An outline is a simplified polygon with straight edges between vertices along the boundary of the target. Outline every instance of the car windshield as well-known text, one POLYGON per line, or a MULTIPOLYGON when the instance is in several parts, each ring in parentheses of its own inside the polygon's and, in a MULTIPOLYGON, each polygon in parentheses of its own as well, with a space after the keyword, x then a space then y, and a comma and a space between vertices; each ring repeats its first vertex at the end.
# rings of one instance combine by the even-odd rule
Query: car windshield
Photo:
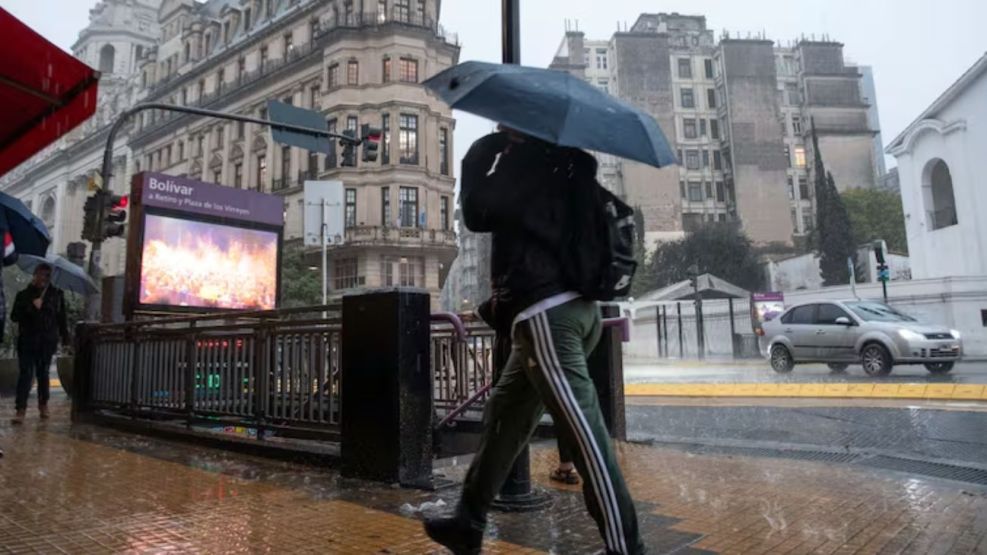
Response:
POLYGON ((866 321, 889 322, 916 322, 914 318, 899 312, 886 304, 873 302, 852 302, 846 304, 856 315, 866 321))

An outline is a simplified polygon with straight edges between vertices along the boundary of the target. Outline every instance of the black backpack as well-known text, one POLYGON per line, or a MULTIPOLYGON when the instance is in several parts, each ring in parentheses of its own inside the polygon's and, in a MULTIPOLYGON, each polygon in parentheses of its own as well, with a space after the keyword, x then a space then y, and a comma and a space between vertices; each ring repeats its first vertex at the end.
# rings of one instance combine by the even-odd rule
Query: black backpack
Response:
POLYGON ((602 301, 628 296, 637 265, 634 253, 635 239, 634 210, 603 187, 593 178, 578 179, 569 189, 570 223, 569 245, 563 264, 568 281, 585 299, 602 301))

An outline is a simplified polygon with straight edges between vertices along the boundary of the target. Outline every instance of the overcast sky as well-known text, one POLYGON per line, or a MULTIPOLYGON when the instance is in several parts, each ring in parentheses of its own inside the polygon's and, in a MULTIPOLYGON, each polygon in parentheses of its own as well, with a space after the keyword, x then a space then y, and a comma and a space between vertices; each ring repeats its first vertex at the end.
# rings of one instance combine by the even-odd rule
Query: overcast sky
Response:
MULTIPOLYGON (((987 16, 987 0, 747 0, 521 0, 522 42, 522 64, 546 67, 561 41, 567 19, 575 21, 588 38, 607 39, 616 31, 619 22, 631 25, 641 12, 675 12, 706 15, 709 26, 718 34, 725 29, 733 35, 764 31, 771 40, 788 41, 803 35, 825 35, 844 43, 847 59, 874 68, 883 139, 886 145, 946 88, 987 51, 987 33, 982 32, 987 16)), ((500 61, 500 3, 496 0, 442 0, 441 24, 450 32, 457 33, 462 44, 461 60, 500 61)), ((0 0, 0 5, 63 48, 68 50, 88 21, 88 9, 96 3, 89 0, 0 0)), ((458 124, 454 142, 457 156, 462 157, 471 142, 491 129, 491 123, 457 112, 458 124)))

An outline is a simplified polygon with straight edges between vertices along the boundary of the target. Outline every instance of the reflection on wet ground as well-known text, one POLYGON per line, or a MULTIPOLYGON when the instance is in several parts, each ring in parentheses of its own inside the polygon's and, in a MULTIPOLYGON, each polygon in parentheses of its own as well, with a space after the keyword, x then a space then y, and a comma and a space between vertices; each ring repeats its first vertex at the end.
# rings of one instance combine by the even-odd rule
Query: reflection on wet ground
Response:
MULTIPOLYGON (((435 492, 414 491, 340 478, 334 471, 265 460, 87 426, 70 427, 64 403, 58 406, 53 421, 42 424, 32 412, 23 428, 11 428, 9 401, 0 410, 0 446, 7 454, 0 462, 0 552, 107 553, 111 552, 442 553, 422 533, 416 507, 441 500, 448 509, 458 495, 455 486, 435 492)), ((987 491, 895 473, 813 462, 687 453, 635 444, 621 444, 617 451, 642 515, 642 527, 653 553, 758 553, 974 553, 987 551, 987 491)), ((556 489, 545 479, 556 458, 551 445, 533 449, 533 476, 542 488, 550 489, 556 501, 552 509, 538 514, 494 514, 488 553, 596 553, 601 545, 575 488, 556 489)), ((462 464, 441 467, 454 482, 463 471, 462 464)))

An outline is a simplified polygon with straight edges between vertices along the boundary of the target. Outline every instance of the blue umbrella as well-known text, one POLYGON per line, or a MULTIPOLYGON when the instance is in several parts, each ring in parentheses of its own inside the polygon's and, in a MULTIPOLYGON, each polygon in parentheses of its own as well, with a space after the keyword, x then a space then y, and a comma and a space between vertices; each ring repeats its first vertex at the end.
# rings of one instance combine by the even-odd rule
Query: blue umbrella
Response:
POLYGON ((36 216, 19 200, 5 193, 0 192, 0 231, 6 230, 10 232, 17 252, 21 254, 44 256, 51 241, 49 231, 43 222, 36 216))
POLYGON ((39 264, 45 263, 52 267, 51 283, 61 289, 72 291, 84 295, 92 294, 98 291, 98 287, 89 275, 79 266, 61 256, 55 255, 44 257, 29 255, 19 255, 17 263, 18 267, 31 275, 39 264))
POLYGON ((424 85, 452 107, 487 118, 546 141, 564 146, 583 148, 615 155, 658 167, 678 164, 677 159, 665 136, 652 116, 565 72, 513 65, 505 65, 471 61, 449 68, 426 81, 424 85))

